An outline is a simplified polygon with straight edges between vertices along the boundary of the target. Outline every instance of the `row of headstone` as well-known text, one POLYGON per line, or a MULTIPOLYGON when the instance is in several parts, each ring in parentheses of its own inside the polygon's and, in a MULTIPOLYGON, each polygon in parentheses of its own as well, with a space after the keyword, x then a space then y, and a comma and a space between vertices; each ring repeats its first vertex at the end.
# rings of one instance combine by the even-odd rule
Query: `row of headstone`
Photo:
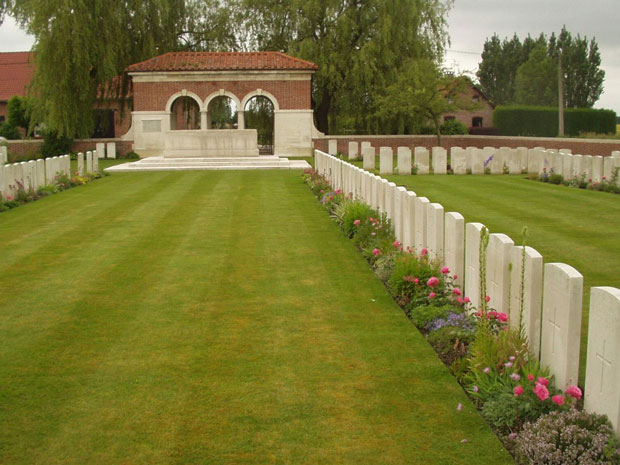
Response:
MULTIPOLYGON (((569 149, 552 150, 541 147, 530 149, 523 147, 514 148, 502 147, 498 149, 493 147, 478 148, 474 147, 451 147, 450 152, 450 166, 453 173, 458 175, 487 173, 494 174, 520 174, 524 172, 535 174, 540 174, 544 172, 560 174, 566 179, 582 176, 587 180, 598 183, 604 180, 611 181, 615 168, 620 169, 620 151, 612 152, 610 157, 583 155, 573 155, 569 149)), ((415 147, 412 160, 410 147, 397 147, 397 174, 411 174, 412 162, 418 174, 428 174, 432 166, 433 174, 446 174, 448 165, 448 153, 443 147, 433 147, 431 151, 423 147, 415 147)), ((379 147, 380 163, 380 174, 394 174, 393 157, 393 149, 389 147, 379 147)), ((375 170, 375 148, 368 142, 362 142, 361 149, 365 169, 375 170)), ((348 160, 357 159, 360 152, 358 142, 349 142, 348 160)), ((328 140, 329 154, 335 156, 337 152, 337 140, 328 140)))
MULTIPOLYGON (((543 263, 543 258, 534 248, 517 246, 511 238, 503 234, 490 234, 486 251, 482 258, 486 265, 486 285, 490 307, 508 314, 511 327, 522 327, 528 339, 531 351, 545 365, 549 367, 558 387, 563 389, 578 382, 582 315, 583 277, 577 270, 563 263, 543 263)), ((481 301, 480 290, 480 251, 481 233, 485 227, 482 223, 466 223, 462 215, 456 212, 445 212, 441 205, 358 167, 315 150, 316 169, 329 180, 332 186, 384 213, 392 220, 396 236, 405 248, 411 247, 419 254, 424 247, 431 257, 440 260, 457 276, 455 282, 471 300, 474 307, 480 308, 481 301)), ((620 424, 620 339, 616 337, 620 332, 620 290, 613 288, 592 288, 590 305, 585 400, 585 408, 609 416, 617 431, 620 424)), ((362 152, 369 154, 375 148, 365 147, 362 152)))
POLYGON ((10 164, 0 165, 0 193, 3 199, 14 198, 20 190, 29 191, 31 190, 36 191, 42 187, 53 183, 56 177, 63 174, 70 175, 70 158, 67 154, 63 156, 54 157, 10 164))
POLYGON ((99 171, 99 158, 97 152, 87 151, 85 156, 83 152, 78 153, 77 162, 77 175, 82 175, 90 173, 95 173, 99 171))

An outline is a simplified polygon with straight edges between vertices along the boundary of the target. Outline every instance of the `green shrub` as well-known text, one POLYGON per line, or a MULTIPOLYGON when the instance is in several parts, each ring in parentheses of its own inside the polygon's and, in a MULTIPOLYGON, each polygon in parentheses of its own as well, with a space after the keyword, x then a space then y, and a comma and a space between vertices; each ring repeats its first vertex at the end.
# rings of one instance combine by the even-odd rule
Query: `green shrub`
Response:
POLYGON ((141 158, 140 155, 133 151, 131 151, 123 157, 120 158, 133 159, 139 159, 141 158))
POLYGON ((41 147, 41 152, 44 158, 68 154, 71 150, 73 144, 73 140, 67 137, 60 137, 56 131, 48 131, 44 137, 44 141, 41 147))
POLYGON ((445 318, 453 312, 454 308, 452 305, 437 306, 431 305, 424 305, 426 306, 408 307, 406 310, 411 320, 417 328, 424 329, 433 321, 439 318, 445 318))
POLYGON ((440 126, 440 130, 441 134, 446 135, 468 135, 469 131, 466 125, 459 121, 455 119, 449 119, 444 122, 444 124, 440 126))
POLYGON ((5 123, 0 124, 0 136, 10 140, 17 140, 21 139, 21 135, 16 127, 11 125, 7 122, 3 122, 5 123))
MULTIPOLYGON (((559 118, 557 107, 516 106, 497 106, 493 113, 493 124, 504 136, 521 136, 554 137, 558 135, 559 118)), ((614 111, 599 109, 569 109, 564 112, 566 135, 577 136, 582 132, 593 132, 601 134, 615 134, 616 129, 615 120, 616 116, 614 111)))
POLYGON ((376 211, 366 204, 358 200, 349 200, 343 202, 335 213, 337 221, 347 236, 347 237, 351 238, 358 229, 361 224, 367 222, 369 218, 378 216, 376 211))

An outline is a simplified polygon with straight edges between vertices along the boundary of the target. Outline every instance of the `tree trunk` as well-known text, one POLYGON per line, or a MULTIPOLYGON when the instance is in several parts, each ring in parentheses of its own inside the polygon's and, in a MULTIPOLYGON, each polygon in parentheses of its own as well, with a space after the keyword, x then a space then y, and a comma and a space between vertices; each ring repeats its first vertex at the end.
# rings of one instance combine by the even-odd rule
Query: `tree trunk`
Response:
POLYGON ((442 142, 441 139, 441 134, 439 120, 438 118, 434 117, 433 120, 435 128, 437 139, 437 146, 440 147, 442 142))
POLYGON ((314 112, 316 119, 317 125, 317 129, 325 134, 329 134, 329 118, 328 120, 330 105, 331 107, 331 99, 328 97, 326 97, 317 104, 314 112))

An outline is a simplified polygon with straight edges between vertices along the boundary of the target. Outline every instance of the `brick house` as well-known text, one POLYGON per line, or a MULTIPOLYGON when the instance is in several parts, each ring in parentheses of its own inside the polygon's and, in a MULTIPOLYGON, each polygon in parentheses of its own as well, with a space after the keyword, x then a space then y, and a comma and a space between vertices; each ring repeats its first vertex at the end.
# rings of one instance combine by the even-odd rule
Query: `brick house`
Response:
POLYGON ((443 122, 451 119, 455 119, 463 124, 470 129, 470 133, 475 133, 482 130, 492 128, 494 107, 486 97, 475 84, 470 83, 466 92, 462 99, 472 104, 475 108, 468 110, 460 110, 447 113, 443 116, 443 122))
POLYGON ((0 53, 0 125, 8 119, 8 101, 15 95, 22 97, 26 95, 29 86, 34 72, 34 58, 32 52, 8 52, 4 53, 0 53))

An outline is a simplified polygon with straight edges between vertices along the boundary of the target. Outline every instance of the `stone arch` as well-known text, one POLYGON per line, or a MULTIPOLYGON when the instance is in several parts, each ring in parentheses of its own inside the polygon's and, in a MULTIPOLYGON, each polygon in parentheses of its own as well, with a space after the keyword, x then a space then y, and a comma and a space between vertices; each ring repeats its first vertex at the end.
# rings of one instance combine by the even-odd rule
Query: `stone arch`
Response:
POLYGON ((166 104, 166 112, 171 113, 173 102, 180 97, 189 97, 196 101, 201 111, 205 111, 206 106, 200 97, 196 94, 190 91, 183 90, 172 95, 168 100, 166 104))
POLYGON ((256 90, 251 92, 246 95, 243 100, 241 104, 241 111, 245 111, 245 108, 250 99, 254 97, 259 96, 267 97, 272 103, 274 107, 274 112, 279 111, 279 103, 274 95, 266 91, 261 89, 256 90))
POLYGON ((217 91, 210 94, 206 98, 204 102, 204 111, 207 111, 210 102, 215 98, 222 96, 226 96, 230 98, 235 104, 237 108, 237 112, 241 110, 241 103, 236 95, 231 92, 221 89, 217 91))

